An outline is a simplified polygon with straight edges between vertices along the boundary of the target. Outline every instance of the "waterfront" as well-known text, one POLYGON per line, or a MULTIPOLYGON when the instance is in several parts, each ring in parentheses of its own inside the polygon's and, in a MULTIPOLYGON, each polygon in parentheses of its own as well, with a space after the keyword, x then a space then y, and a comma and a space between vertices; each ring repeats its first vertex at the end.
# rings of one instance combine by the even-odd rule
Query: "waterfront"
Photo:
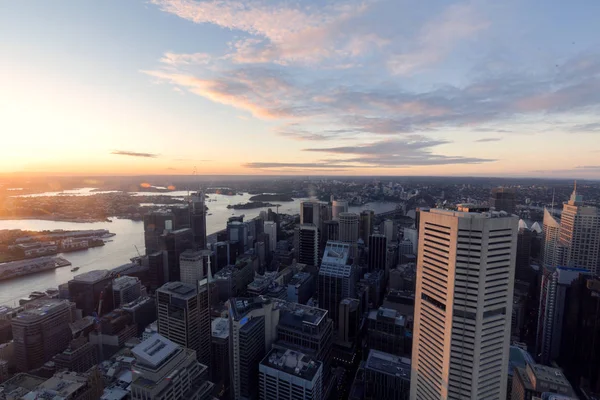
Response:
MULTIPOLYGON (((130 258, 137 255, 136 245, 142 255, 144 253, 143 222, 123 219, 113 219, 113 223, 105 222, 83 223, 27 219, 21 220, 0 220, 0 229, 17 229, 38 231, 59 229, 68 230, 97 229, 106 229, 116 234, 111 242, 106 242, 105 246, 92 248, 82 251, 57 254, 72 262, 72 267, 63 267, 52 271, 47 271, 0 282, 0 305, 14 305, 20 298, 28 296, 32 291, 42 291, 48 288, 57 288, 59 284, 67 282, 75 275, 97 269, 111 269, 128 262, 130 258), (79 267, 78 272, 70 272, 73 267, 79 267)), ((228 218, 233 215, 245 215, 245 219, 251 219, 267 208, 260 208, 249 210, 237 210, 227 209, 227 205, 248 202, 251 194, 245 193, 241 195, 229 196, 210 194, 206 204, 209 208, 207 219, 207 233, 211 234, 225 228, 228 218)), ((389 211, 395 208, 396 204, 391 202, 365 204, 358 207, 350 207, 350 211, 359 212, 363 209, 371 209, 378 213, 389 211)), ((289 214, 298 214, 300 209, 300 202, 306 199, 295 199, 291 202, 275 202, 281 205, 278 212, 289 214)))

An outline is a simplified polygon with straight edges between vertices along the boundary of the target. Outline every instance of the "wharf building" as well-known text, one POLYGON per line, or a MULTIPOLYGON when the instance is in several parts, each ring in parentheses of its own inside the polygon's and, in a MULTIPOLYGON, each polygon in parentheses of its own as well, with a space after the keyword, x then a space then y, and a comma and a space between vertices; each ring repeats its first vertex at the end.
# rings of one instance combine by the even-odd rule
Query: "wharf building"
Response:
POLYGON ((131 400, 189 399, 194 400, 211 400, 214 386, 211 382, 206 380, 207 367, 197 362, 195 351, 181 346, 156 333, 132 349, 132 352, 136 360, 133 370, 133 378, 131 386, 131 400))
POLYGON ((259 399, 264 400, 295 399, 300 400, 323 400, 322 387, 323 366, 321 362, 307 355, 289 349, 284 350, 273 348, 260 363, 259 368, 259 399))
POLYGON ((517 237, 518 218, 503 212, 490 212, 488 208, 459 204, 456 211, 432 209, 428 212, 420 212, 419 245, 412 358, 411 399, 419 400, 432 399, 505 399, 507 394, 507 376, 509 356, 509 347, 517 237))

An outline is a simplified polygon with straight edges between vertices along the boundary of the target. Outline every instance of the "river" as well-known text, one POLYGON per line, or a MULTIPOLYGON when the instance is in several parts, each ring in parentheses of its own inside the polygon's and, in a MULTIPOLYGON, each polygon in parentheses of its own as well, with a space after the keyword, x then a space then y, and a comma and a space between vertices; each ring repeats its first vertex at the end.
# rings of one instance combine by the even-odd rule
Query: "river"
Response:
MULTIPOLYGON (((136 247, 144 255, 143 222, 123 219, 115 219, 111 222, 80 223, 42 220, 24 219, 26 220, 0 220, 0 229, 17 229, 37 231, 61 229, 65 230, 106 229, 116 234, 105 246, 92 248, 86 250, 59 254, 71 262, 72 266, 59 268, 55 270, 42 272, 5 281, 0 281, 0 305, 15 306, 20 298, 27 297, 32 291, 43 291, 49 288, 57 288, 59 284, 67 282, 75 275, 85 272, 98 269, 111 269, 126 263, 133 257, 137 255, 136 247), (78 272, 71 272, 72 267, 79 267, 78 272)), ((268 208, 260 208, 249 210, 239 210, 227 209, 227 205, 248 202, 252 195, 245 193, 241 195, 230 196, 210 194, 207 200, 208 211, 207 220, 207 233, 210 234, 226 228, 227 218, 233 215, 245 215, 245 219, 252 219, 268 208)), ((350 207, 349 211, 358 212, 364 209, 370 209, 378 213, 389 211, 396 207, 396 203, 390 202, 368 203, 358 207, 350 207)), ((278 208, 280 213, 293 214, 299 213, 300 207, 300 202, 307 199, 296 199, 290 202, 272 202, 282 205, 278 208)), ((172 194, 178 197, 188 193, 173 192, 172 194)))

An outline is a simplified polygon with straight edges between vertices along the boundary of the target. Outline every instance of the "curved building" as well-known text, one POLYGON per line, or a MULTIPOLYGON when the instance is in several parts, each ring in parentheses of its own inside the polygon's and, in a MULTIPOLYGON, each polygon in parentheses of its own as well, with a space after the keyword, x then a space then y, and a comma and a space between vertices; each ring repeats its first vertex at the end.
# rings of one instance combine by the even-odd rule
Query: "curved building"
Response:
POLYGON ((339 219, 339 214, 348 212, 348 202, 344 200, 334 200, 332 203, 332 218, 335 220, 339 219))

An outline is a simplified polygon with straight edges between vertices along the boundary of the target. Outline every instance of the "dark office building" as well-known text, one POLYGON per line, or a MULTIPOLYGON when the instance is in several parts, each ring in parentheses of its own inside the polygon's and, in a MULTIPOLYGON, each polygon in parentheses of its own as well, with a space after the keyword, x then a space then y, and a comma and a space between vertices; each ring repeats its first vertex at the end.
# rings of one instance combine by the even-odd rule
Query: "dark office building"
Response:
POLYGON ((596 393, 600 393, 600 277, 594 277, 587 275, 580 275, 571 285, 567 294, 563 324, 562 340, 558 364, 563 368, 567 377, 575 385, 596 393))
POLYGON ((164 233, 165 229, 174 229, 175 214, 167 211, 155 211, 144 215, 144 232, 146 255, 157 251, 160 249, 160 236, 164 233))
POLYGON ((385 235, 379 234, 374 234, 369 236, 368 241, 368 271, 382 270, 386 270, 387 260, 387 239, 385 235))
POLYGON ((355 275, 353 267, 349 263, 350 244, 339 242, 328 242, 326 247, 318 277, 318 294, 319 306, 329 312, 329 316, 337 326, 339 319, 339 305, 342 299, 349 298, 353 298, 355 293, 355 275))
POLYGON ((514 214, 516 209, 516 201, 515 199, 516 193, 514 188, 509 188, 500 187, 492 189, 490 199, 489 205, 497 211, 504 211, 510 214, 514 214))
POLYGON ((187 228, 177 230, 164 233, 160 238, 160 250, 165 251, 166 253, 166 261, 167 281, 180 281, 180 255, 186 250, 194 248, 194 237, 191 229, 187 228))
POLYGON ((132 316, 132 322, 137 325, 139 335, 143 333, 144 329, 153 322, 157 320, 157 314, 156 299, 153 297, 140 297, 134 301, 120 307, 132 316))
POLYGON ((373 225, 375 216, 375 212, 372 210, 363 210, 360 214, 359 238, 363 239, 364 242, 368 242, 369 238, 373 231, 373 225))
POLYGON ((230 253, 229 246, 229 242, 225 241, 221 241, 213 244, 213 251, 215 255, 215 262, 211 266, 212 271, 213 275, 219 271, 226 266, 230 264, 229 257, 230 253))
POLYGON ((397 356, 410 357, 412 350, 412 328, 404 315, 393 309, 381 307, 377 310, 370 310, 367 320, 367 331, 366 350, 373 349, 385 352, 397 356))
POLYGON ((76 304, 76 308, 82 310, 82 316, 89 316, 96 313, 100 316, 114 309, 112 288, 113 278, 111 272, 107 270, 95 270, 75 276, 72 280, 68 282, 70 299, 76 304))
POLYGON ((174 217, 173 224, 173 229, 190 228, 190 207, 187 205, 178 205, 170 207, 170 210, 174 217))
POLYGON ((190 212, 190 225, 193 235, 193 241, 197 249, 205 249, 207 244, 206 239, 207 234, 206 227, 206 214, 204 193, 201 192, 193 194, 191 197, 190 212))
POLYGON ((362 362, 356 376, 349 395, 349 400, 408 400, 410 396, 411 359, 401 358, 387 353, 374 350, 370 350, 366 361, 362 362))
POLYGON ((219 386, 224 393, 223 399, 228 397, 224 394, 228 391, 230 379, 230 373, 229 330, 229 322, 227 318, 217 318, 212 321, 212 338, 211 347, 212 369, 213 381, 218 388, 219 386))
POLYGON ((157 251, 147 255, 149 271, 148 270, 149 279, 149 283, 148 288, 153 292, 165 283, 167 282, 166 273, 164 266, 165 262, 166 255, 161 251, 157 251))
POLYGON ((332 221, 325 221, 324 224, 324 230, 323 234, 325 243, 329 241, 335 241, 339 240, 339 221, 335 220, 330 220, 332 221))
POLYGON ((318 228, 313 225, 302 225, 297 228, 298 240, 298 262, 314 268, 318 265, 319 251, 319 237, 318 228))
POLYGON ((530 266, 531 253, 533 234, 531 230, 525 226, 520 226, 519 229, 517 239, 517 249, 516 262, 515 279, 529 281, 533 279, 535 275, 534 271, 530 266))
POLYGON ((57 370, 67 369, 74 372, 83 373, 87 371, 92 367, 98 363, 97 350, 95 346, 89 342, 87 337, 82 336, 72 340, 67 349, 53 358, 53 362, 55 363, 57 370))

